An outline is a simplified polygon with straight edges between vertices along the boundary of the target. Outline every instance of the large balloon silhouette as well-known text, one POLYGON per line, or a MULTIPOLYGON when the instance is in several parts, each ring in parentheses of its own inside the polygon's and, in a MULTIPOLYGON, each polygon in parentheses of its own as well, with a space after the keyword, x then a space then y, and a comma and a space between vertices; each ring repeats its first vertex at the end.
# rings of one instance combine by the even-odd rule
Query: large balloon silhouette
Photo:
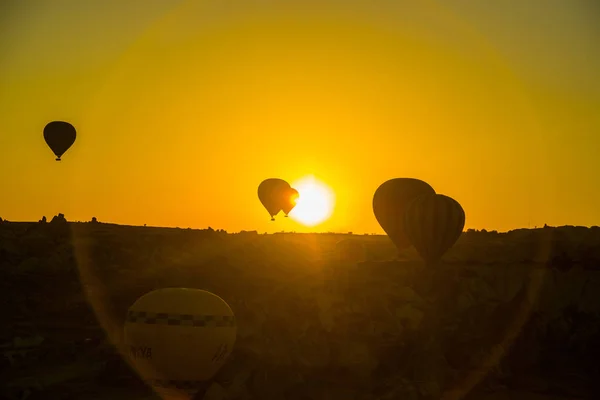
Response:
POLYGON ((278 214, 283 208, 283 200, 287 191, 292 188, 285 180, 277 178, 270 178, 262 181, 258 188, 258 195, 259 199, 268 212, 271 217, 271 221, 275 221, 274 216, 278 214))
POLYGON ((404 222, 406 234, 419 254, 428 265, 438 262, 441 258, 456 242, 461 235, 465 224, 465 212, 457 201, 447 196, 439 194, 431 194, 418 197, 407 207, 404 222))
POLYGON ((144 381, 165 398, 192 398, 204 384, 216 374, 232 351, 236 338, 236 326, 233 312, 226 302, 215 294, 203 290, 183 288, 163 288, 143 295, 129 308, 124 328, 124 341, 133 365, 144 381))
POLYGON ((56 161, 61 161, 61 156, 74 144, 76 137, 76 130, 70 123, 62 121, 53 121, 44 126, 43 135, 47 144, 56 156, 56 161))
POLYGON ((402 250, 406 248, 410 247, 411 243, 404 230, 404 224, 403 222, 405 210, 412 200, 419 196, 427 194, 435 194, 434 189, 428 184, 422 180, 411 178, 396 178, 387 181, 380 185, 373 196, 373 211, 379 224, 396 246, 398 250, 402 250))
POLYGON ((297 199, 299 198, 299 194, 297 190, 293 188, 290 188, 290 189, 286 191, 283 199, 282 210, 284 213, 286 218, 288 215, 291 211, 296 205, 297 199))

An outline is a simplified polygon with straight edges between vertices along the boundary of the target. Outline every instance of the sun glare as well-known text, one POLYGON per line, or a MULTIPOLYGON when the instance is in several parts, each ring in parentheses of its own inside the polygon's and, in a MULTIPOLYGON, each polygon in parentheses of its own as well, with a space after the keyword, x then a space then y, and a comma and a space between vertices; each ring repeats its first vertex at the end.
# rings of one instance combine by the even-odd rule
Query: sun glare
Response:
POLYGON ((332 215, 335 198, 333 191, 324 183, 311 176, 308 176, 293 183, 290 185, 299 192, 299 197, 296 202, 296 205, 289 215, 293 219, 301 223, 306 226, 314 226, 328 219, 332 215))

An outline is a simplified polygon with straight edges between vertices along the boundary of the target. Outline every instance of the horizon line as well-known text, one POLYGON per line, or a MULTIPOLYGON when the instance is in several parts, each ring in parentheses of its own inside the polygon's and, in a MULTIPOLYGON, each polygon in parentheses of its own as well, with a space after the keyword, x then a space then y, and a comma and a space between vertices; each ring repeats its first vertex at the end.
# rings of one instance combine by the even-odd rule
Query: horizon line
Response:
MULTIPOLYGON (((255 232, 258 234, 317 234, 343 235, 368 236, 388 236, 385 232, 381 233, 358 232, 350 231, 343 232, 325 231, 304 232, 288 231, 284 230, 270 233, 265 231, 261 232, 255 229, 245 229, 237 231, 228 231, 222 228, 215 229, 210 226, 204 228, 194 227, 169 226, 147 225, 148 224, 140 225, 126 224, 111 222, 91 221, 70 221, 66 220, 67 224, 86 224, 109 225, 127 227, 143 228, 164 229, 195 230, 204 231, 209 230, 218 231, 222 231, 228 234, 250 233, 255 232)), ((515 228, 504 231, 495 230, 484 228, 479 229, 475 228, 470 228, 464 229, 462 233, 468 233, 472 232, 481 233, 492 233, 501 234, 519 230, 536 230, 552 228, 580 228, 593 229, 599 227, 596 225, 587 226, 583 225, 564 225, 554 226, 546 225, 539 227, 525 227, 515 228)), ((39 221, 16 221, 4 219, 0 219, 0 226, 2 223, 27 224, 39 224, 43 222, 39 221)), ((50 225, 51 220, 44 223, 50 225)))

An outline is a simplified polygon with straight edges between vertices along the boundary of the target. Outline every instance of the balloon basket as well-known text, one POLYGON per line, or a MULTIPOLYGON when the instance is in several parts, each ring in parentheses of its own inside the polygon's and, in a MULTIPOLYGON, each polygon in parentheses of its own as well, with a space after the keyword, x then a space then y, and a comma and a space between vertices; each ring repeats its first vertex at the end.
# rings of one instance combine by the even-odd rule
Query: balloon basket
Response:
POLYGON ((59 157, 55 159, 57 160, 55 161, 61 161, 61 158, 59 157))

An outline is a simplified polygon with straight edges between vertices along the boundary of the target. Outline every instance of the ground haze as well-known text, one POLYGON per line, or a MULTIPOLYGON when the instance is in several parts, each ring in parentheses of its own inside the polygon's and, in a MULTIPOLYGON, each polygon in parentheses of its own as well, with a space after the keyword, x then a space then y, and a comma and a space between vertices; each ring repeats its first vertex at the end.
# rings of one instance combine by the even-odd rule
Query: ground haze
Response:
POLYGON ((78 399, 145 398, 151 394, 117 354, 126 310, 140 295, 161 287, 188 287, 206 289, 222 297, 233 309, 239 326, 234 353, 205 390, 226 392, 230 399, 286 399, 327 397, 333 399, 440 398, 441 393, 470 396, 474 399, 544 398, 551 395, 566 399, 591 398, 598 393, 591 378, 598 373, 599 340, 600 242, 600 228, 566 227, 514 231, 505 233, 471 231, 464 234, 435 271, 425 269, 412 248, 399 255, 387 236, 285 233, 264 235, 249 231, 230 235, 224 231, 152 228, 94 223, 4 223, 0 225, 0 281, 4 298, 2 313, 7 329, 2 330, 4 393, 14 395, 29 388, 36 398, 64 398, 65 392, 78 399), (361 242, 365 251, 339 255, 344 240, 361 242))

